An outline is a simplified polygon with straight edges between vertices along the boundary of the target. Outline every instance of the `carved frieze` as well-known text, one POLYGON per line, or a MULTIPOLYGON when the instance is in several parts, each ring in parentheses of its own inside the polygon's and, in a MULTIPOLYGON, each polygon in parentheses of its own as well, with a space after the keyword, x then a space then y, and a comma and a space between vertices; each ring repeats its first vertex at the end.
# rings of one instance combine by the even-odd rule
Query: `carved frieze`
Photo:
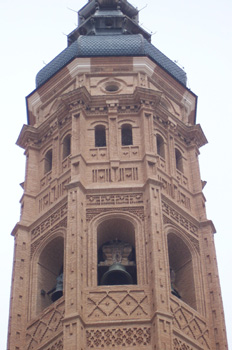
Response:
POLYGON ((87 348, 104 348, 127 347, 142 346, 146 346, 150 345, 151 341, 151 331, 150 327, 140 327, 128 327, 114 328, 88 329, 86 332, 87 348))
POLYGON ((43 349, 50 350, 56 349, 61 350, 63 349, 63 339, 56 340, 51 346, 50 340, 62 331, 62 321, 64 314, 64 300, 60 298, 60 301, 52 304, 49 308, 47 308, 43 314, 34 322, 27 328, 26 341, 26 349, 29 350, 37 349, 40 345, 45 344, 49 341, 49 347, 43 347, 43 349))
POLYGON ((141 193, 130 193, 128 194, 122 193, 118 194, 114 194, 96 195, 88 195, 86 196, 87 206, 96 206, 117 205, 121 205, 125 204, 127 205, 142 204, 143 202, 143 194, 141 193))
POLYGON ((147 318, 150 312, 149 308, 148 297, 147 293, 143 290, 124 290, 122 291, 109 291, 89 292, 87 295, 87 319, 90 320, 107 319, 111 318, 120 320, 129 318, 138 319, 147 318))
POLYGON ((163 201, 162 202, 162 207, 163 213, 164 213, 172 220, 176 223, 177 223, 184 228, 197 237, 198 237, 198 230, 197 226, 192 223, 178 212, 169 205, 163 201))

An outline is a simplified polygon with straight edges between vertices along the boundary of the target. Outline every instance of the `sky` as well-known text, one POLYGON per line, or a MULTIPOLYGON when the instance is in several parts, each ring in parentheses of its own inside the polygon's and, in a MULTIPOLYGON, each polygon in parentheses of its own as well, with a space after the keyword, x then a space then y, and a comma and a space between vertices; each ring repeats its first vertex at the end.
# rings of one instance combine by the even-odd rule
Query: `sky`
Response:
MULTIPOLYGON (((201 149, 200 164, 202 180, 208 181, 203 193, 207 200, 207 216, 213 221, 217 231, 215 240, 229 346, 232 350, 232 274, 230 268, 232 264, 232 237, 231 218, 232 184, 231 178, 232 170, 232 157, 231 153, 232 125, 231 89, 232 73, 231 67, 232 57, 232 0, 197 0, 193 1, 179 0, 174 1, 168 0, 132 0, 131 3, 140 10, 140 23, 148 32, 152 33, 152 43, 170 59, 177 62, 187 72, 188 86, 198 97, 197 123, 201 124, 209 143, 201 149)), ((77 12, 88 0, 42 0, 38 1, 20 0, 0 0, 0 24, 1 42, 0 71, 1 129, 0 148, 2 165, 0 174, 2 199, 1 212, 2 229, 0 235, 1 294, 0 303, 0 349, 6 349, 10 289, 12 268, 14 239, 10 234, 19 219, 20 207, 19 202, 23 189, 18 185, 24 181, 25 157, 22 150, 15 143, 23 124, 27 123, 25 99, 35 88, 35 77, 38 71, 66 47, 66 37, 77 25, 77 12)))

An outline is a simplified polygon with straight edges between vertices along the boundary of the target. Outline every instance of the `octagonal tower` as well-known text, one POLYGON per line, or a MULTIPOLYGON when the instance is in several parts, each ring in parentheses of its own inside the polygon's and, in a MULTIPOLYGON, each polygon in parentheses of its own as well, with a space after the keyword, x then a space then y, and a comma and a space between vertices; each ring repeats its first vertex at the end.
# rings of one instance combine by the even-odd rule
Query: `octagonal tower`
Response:
POLYGON ((15 248, 8 345, 8 350, 90 350, 110 349, 147 350, 212 350, 227 349, 223 311, 213 238, 214 226, 207 218, 198 161, 199 150, 207 141, 201 128, 196 122, 197 96, 186 87, 186 73, 151 44, 149 34, 138 25, 138 10, 125 0, 91 0, 80 10, 78 27, 69 35, 67 48, 39 72, 36 79, 36 88, 27 98, 28 124, 23 126, 17 144, 25 150, 27 162, 20 222, 14 227, 15 248))

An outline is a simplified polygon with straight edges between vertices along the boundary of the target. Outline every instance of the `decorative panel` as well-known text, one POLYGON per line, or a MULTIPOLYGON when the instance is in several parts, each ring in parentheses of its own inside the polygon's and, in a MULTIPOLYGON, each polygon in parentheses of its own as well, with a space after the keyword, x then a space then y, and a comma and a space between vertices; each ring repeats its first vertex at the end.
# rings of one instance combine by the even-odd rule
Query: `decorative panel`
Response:
POLYGON ((139 346, 140 348, 146 346, 150 345, 151 341, 151 331, 150 327, 139 326, 137 327, 130 327, 110 328, 106 328, 88 329, 86 332, 87 348, 97 348, 101 349, 104 348, 131 347, 139 346))
POLYGON ((125 319, 143 319, 149 318, 150 313, 147 293, 144 290, 139 289, 135 290, 110 291, 88 292, 87 297, 87 320, 102 320, 110 318, 115 320, 116 319, 122 320, 125 319))
POLYGON ((87 195, 86 198, 87 202, 87 206, 96 206, 115 205, 120 205, 125 204, 129 205, 134 204, 139 204, 143 203, 143 194, 141 193, 131 193, 127 194, 123 193, 118 193, 120 194, 110 194, 100 195, 102 194, 96 195, 87 195))
POLYGON ((197 237, 198 237, 198 229, 196 225, 195 225, 187 219, 174 209, 168 204, 166 202, 162 201, 162 208, 163 212, 167 215, 177 223, 192 234, 197 237))
MULTIPOLYGON (((56 302, 46 309, 40 317, 33 322, 27 329, 26 342, 26 349, 29 350, 37 349, 41 345, 51 340, 56 336, 62 331, 62 321, 64 314, 64 302, 63 298, 56 302)), ((61 339, 54 344, 44 349, 51 350, 59 349, 59 350, 63 349, 63 343, 61 339)))
POLYGON ((34 240, 44 233, 49 230, 63 218, 66 217, 67 213, 67 203, 66 203, 56 211, 53 213, 45 220, 37 226, 31 231, 31 237, 32 241, 34 240))
MULTIPOLYGON (((173 326, 178 329, 184 334, 190 338, 196 341, 201 345, 202 345, 204 349, 210 349, 209 344, 209 331, 206 322, 203 317, 201 317, 191 308, 183 305, 183 303, 176 298, 171 300, 171 311, 173 315, 173 326)), ((192 349, 187 347, 186 349, 192 349)))
POLYGON ((45 190, 41 193, 38 199, 39 212, 41 212, 48 209, 48 207, 55 203, 56 201, 64 195, 67 194, 66 186, 70 181, 71 179, 69 175, 68 177, 60 179, 52 184, 45 190))

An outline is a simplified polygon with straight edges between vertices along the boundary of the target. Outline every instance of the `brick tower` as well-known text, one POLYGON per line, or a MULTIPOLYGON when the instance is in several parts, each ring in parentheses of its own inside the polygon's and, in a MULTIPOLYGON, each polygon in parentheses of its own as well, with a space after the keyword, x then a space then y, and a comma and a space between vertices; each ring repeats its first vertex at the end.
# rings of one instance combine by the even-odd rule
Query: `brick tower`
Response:
POLYGON ((27 162, 20 222, 14 227, 15 247, 8 345, 8 350, 111 350, 138 350, 227 350, 224 319, 213 238, 214 226, 207 218, 198 161, 199 150, 207 141, 200 126, 196 124, 196 111, 197 97, 186 86, 186 73, 152 45, 150 35, 138 25, 138 10, 125 0, 90 0, 79 12, 79 26, 69 35, 67 48, 37 74, 36 88, 27 98, 28 124, 23 126, 17 144, 25 150, 27 162))

